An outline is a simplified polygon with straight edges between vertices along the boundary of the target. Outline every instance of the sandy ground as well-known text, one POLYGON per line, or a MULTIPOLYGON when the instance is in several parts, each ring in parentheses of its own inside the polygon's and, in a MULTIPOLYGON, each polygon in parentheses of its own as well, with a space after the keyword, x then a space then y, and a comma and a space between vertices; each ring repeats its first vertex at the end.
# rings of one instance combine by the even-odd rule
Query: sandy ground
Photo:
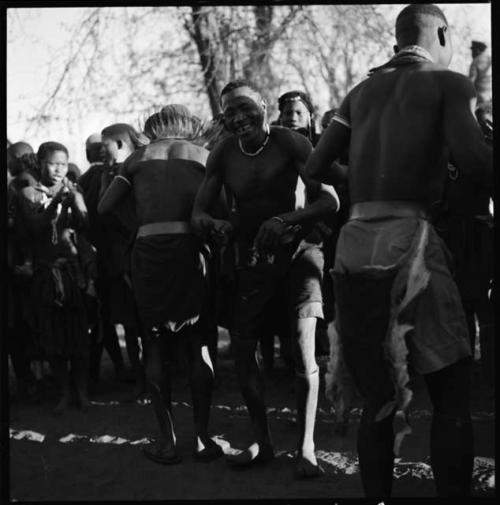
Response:
MULTIPOLYGON (((315 435, 317 454, 326 475, 307 481, 293 479, 293 460, 296 438, 294 386, 292 378, 278 359, 272 374, 267 379, 267 400, 271 428, 278 457, 268 465, 244 470, 233 470, 222 458, 210 463, 197 463, 193 457, 192 411, 187 378, 180 369, 174 376, 174 412, 179 450, 184 460, 178 465, 162 466, 147 460, 140 450, 156 433, 156 423, 151 405, 123 401, 131 389, 131 385, 117 382, 109 361, 105 357, 100 388, 91 394, 93 404, 86 414, 73 407, 63 417, 55 417, 52 413, 55 397, 54 386, 49 383, 45 401, 37 406, 12 400, 10 409, 10 497, 14 500, 134 500, 185 499, 307 499, 360 498, 362 494, 355 444, 359 410, 354 409, 348 432, 344 438, 334 436, 329 404, 321 390, 315 435)), ((411 380, 415 391, 412 419, 413 433, 404 440, 400 459, 395 467, 394 497, 430 497, 436 495, 429 465, 428 438, 430 419, 430 404, 421 378, 416 377, 411 380)), ((237 385, 232 359, 221 355, 218 365, 210 430, 227 451, 243 448, 250 440, 250 426, 237 385)), ((473 384, 473 407, 476 459, 474 477, 474 496, 478 498, 494 497, 495 435, 493 399, 487 393, 480 371, 476 365, 473 384)))

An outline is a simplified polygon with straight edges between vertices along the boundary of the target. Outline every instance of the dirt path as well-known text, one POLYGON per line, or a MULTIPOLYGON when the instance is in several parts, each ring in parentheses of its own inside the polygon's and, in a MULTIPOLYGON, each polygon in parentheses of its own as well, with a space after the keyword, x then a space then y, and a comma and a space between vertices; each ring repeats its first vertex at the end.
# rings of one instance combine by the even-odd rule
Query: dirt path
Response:
MULTIPOLYGON (((278 361, 273 376, 267 380, 267 396, 271 428, 278 457, 267 466, 243 471, 230 469, 222 458, 206 465, 193 460, 192 411, 186 377, 176 374, 174 388, 174 412, 179 450, 183 457, 182 464, 167 467, 155 464, 142 456, 141 449, 157 431, 151 406, 122 401, 131 387, 114 381, 109 362, 105 362, 100 393, 91 396, 94 404, 86 414, 72 408, 63 417, 55 418, 51 412, 51 404, 33 405, 13 404, 10 409, 10 497, 17 500, 144 500, 167 499, 331 498, 363 497, 354 444, 360 410, 354 410, 347 435, 342 439, 334 436, 329 406, 322 393, 320 398, 315 437, 318 457, 326 472, 323 477, 308 481, 297 481, 292 477, 295 436, 293 380, 278 361)), ((430 406, 420 377, 413 380, 416 395, 413 404, 413 432, 403 443, 401 457, 396 466, 393 496, 428 497, 435 495, 428 459, 428 438, 430 419, 430 406)), ((242 447, 250 440, 250 426, 237 385, 232 362, 222 358, 219 362, 211 425, 212 431, 227 452, 242 447)), ((487 398, 479 371, 475 369, 473 398, 476 453, 474 480, 474 496, 481 497, 494 497, 494 413, 491 399, 487 398)), ((53 391, 49 392, 49 399, 53 399, 53 391)))

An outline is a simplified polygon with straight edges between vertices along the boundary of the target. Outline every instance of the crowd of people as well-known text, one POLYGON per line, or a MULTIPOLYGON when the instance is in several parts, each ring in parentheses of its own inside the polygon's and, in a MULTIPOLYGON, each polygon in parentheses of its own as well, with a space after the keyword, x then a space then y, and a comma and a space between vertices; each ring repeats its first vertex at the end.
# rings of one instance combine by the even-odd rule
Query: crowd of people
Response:
POLYGON ((249 467, 273 460, 274 450, 266 412, 262 368, 255 355, 259 344, 265 367, 272 367, 275 335, 279 337, 282 357, 295 374, 298 442, 294 470, 297 477, 314 477, 324 473, 315 457, 314 430, 319 389, 318 355, 331 354, 330 387, 345 390, 339 370, 344 364, 364 404, 358 439, 361 478, 367 496, 389 496, 391 492, 395 437, 392 425, 396 412, 406 413, 412 394, 408 387, 408 366, 425 377, 434 410, 431 438, 431 462, 439 495, 464 495, 470 491, 473 453, 469 398, 470 375, 478 328, 483 375, 493 388, 493 223, 492 218, 491 101, 482 101, 474 116, 468 103, 476 95, 470 79, 447 69, 452 55, 448 22, 436 6, 417 4, 406 7, 396 19, 397 54, 352 90, 338 107, 324 113, 319 133, 312 99, 302 91, 285 92, 277 101, 279 118, 269 123, 266 104, 255 85, 242 79, 229 82, 220 93, 221 115, 205 123, 183 105, 170 104, 151 115, 139 129, 125 122, 108 125, 85 141, 88 168, 81 176, 63 143, 44 141, 35 152, 26 141, 8 146, 9 353, 19 392, 32 399, 39 397, 44 368, 47 362, 61 392, 54 412, 61 416, 70 404, 73 388, 82 409, 89 408, 89 385, 98 385, 102 352, 107 350, 118 379, 131 382, 131 399, 149 394, 160 432, 143 453, 160 464, 180 463, 172 414, 171 391, 172 367, 181 348, 186 359, 193 403, 195 458, 206 463, 224 455, 210 435, 209 417, 217 363, 218 327, 228 328, 238 382, 251 421, 254 442, 239 454, 224 456, 233 467, 249 467), (122 326, 131 369, 126 368, 115 328, 122 326))

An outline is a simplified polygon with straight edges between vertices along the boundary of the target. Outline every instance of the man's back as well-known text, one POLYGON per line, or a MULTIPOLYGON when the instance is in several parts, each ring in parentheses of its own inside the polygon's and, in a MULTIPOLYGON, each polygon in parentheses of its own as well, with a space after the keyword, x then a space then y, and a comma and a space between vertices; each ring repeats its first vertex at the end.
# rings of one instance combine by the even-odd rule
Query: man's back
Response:
POLYGON ((122 173, 133 182, 137 214, 140 225, 165 221, 189 221, 195 196, 204 176, 204 166, 208 151, 187 141, 183 141, 168 139, 151 144, 136 151, 126 162, 122 173))
POLYGON ((447 155, 443 141, 443 128, 442 105, 443 98, 442 83, 443 75, 451 72, 432 64, 425 63, 381 70, 352 91, 350 104, 351 124, 352 128, 349 158, 349 182, 352 202, 379 200, 408 200, 429 204, 441 198, 447 165, 447 155))

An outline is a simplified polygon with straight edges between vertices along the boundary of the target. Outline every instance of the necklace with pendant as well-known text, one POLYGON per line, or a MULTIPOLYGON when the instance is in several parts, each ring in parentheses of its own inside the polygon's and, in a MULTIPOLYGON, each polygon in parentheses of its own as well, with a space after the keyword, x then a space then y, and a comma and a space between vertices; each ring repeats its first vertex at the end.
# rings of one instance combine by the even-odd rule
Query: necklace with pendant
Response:
POLYGON ((238 138, 238 141, 239 147, 242 153, 247 156, 256 156, 261 153, 267 144, 270 136, 270 129, 268 124, 266 124, 265 127, 266 132, 266 136, 262 144, 256 151, 252 153, 245 151, 242 145, 241 138, 238 138))

